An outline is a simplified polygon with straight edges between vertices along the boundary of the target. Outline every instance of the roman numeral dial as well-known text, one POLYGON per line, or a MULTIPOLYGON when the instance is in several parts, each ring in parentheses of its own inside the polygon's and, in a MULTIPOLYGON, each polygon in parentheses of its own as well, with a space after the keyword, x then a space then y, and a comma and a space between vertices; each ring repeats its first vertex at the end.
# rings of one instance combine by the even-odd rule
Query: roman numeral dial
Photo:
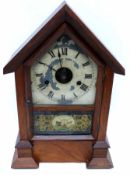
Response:
POLYGON ((81 65, 84 67, 85 67, 91 64, 90 63, 89 61, 86 62, 81 65))
POLYGON ((68 49, 66 47, 62 47, 61 49, 62 51, 62 55, 67 55, 67 53, 68 49))
POLYGON ((59 39, 56 43, 52 44, 55 45, 49 49, 47 53, 46 53, 37 60, 34 64, 31 69, 32 92, 32 96, 34 103, 39 104, 56 104, 62 105, 85 104, 94 104, 96 88, 95 86, 97 77, 97 67, 93 60, 89 57, 87 56, 76 46, 75 45, 74 41, 70 40, 68 41, 63 37, 59 42, 59 39))
POLYGON ((85 74, 85 79, 92 79, 92 74, 85 74))
POLYGON ((88 87, 86 84, 82 84, 80 87, 80 89, 83 89, 81 90, 86 91, 88 87))
POLYGON ((52 58, 56 57, 55 56, 54 52, 51 50, 49 51, 48 52, 48 53, 51 57, 52 58))

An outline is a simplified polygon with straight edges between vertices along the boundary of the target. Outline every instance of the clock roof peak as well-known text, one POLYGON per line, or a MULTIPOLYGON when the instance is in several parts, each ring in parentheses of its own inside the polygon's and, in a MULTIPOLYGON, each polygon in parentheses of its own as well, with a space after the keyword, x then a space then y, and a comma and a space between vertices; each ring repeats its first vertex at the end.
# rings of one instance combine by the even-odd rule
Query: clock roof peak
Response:
POLYGON ((51 15, 47 20, 43 22, 43 23, 34 33, 29 39, 27 39, 25 43, 12 55, 11 59, 4 68, 3 71, 4 74, 10 73, 16 71, 16 69, 34 53, 54 32, 59 29, 61 25, 65 24, 64 26, 68 25, 71 29, 72 28, 76 35, 78 35, 83 41, 97 56, 104 64, 109 66, 113 72, 120 74, 125 74, 125 70, 122 66, 116 59, 107 49, 99 40, 81 20, 72 10, 64 0, 60 5, 51 15))

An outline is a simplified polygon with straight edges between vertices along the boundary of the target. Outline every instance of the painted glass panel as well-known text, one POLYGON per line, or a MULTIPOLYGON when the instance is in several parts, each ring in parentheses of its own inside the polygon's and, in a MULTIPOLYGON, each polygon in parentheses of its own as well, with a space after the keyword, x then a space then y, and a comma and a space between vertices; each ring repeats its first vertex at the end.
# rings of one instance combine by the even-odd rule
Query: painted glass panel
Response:
POLYGON ((34 123, 33 129, 34 135, 72 135, 77 135, 84 134, 88 135, 91 134, 92 120, 92 116, 93 112, 55 112, 34 112, 34 117, 33 115, 34 123))

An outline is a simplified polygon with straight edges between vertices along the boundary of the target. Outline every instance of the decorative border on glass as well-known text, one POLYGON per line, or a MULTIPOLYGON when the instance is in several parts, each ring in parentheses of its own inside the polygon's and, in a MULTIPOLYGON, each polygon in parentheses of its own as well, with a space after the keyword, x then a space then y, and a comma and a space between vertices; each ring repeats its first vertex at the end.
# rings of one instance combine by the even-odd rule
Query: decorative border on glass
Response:
POLYGON ((52 112, 34 112, 33 115, 33 134, 36 135, 89 135, 91 134, 92 124, 92 120, 93 112, 89 112, 71 111, 63 112, 59 111, 55 112, 50 111, 52 112))

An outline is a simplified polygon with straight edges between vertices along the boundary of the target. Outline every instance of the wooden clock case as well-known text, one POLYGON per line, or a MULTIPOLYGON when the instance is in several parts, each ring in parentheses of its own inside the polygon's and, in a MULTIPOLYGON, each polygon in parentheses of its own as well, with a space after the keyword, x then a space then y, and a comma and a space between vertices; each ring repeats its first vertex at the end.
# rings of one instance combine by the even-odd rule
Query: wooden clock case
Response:
POLYGON ((94 35, 83 23, 76 15, 68 6, 69 5, 64 4, 46 24, 42 25, 31 39, 24 45, 4 68, 4 74, 15 72, 17 103, 19 123, 19 132, 15 148, 16 147, 12 164, 12 168, 38 168, 39 162, 85 162, 88 168, 112 168, 113 166, 108 149, 109 149, 109 145, 108 141, 106 137, 106 133, 108 117, 111 95, 112 90, 113 78, 114 73, 125 74, 124 68, 120 64, 94 35), (43 55, 56 40, 63 35, 67 35, 75 41, 82 49, 84 53, 89 54, 98 66, 98 77, 96 86, 97 88, 95 105, 87 106, 76 105, 72 106, 50 106, 52 105, 35 107, 32 104, 30 80, 30 67, 34 61, 36 59, 41 55, 43 55), (92 135, 81 135, 72 136, 74 135, 62 136, 37 136, 33 135, 32 130, 32 110, 41 111, 71 111, 75 110, 82 111, 94 111, 92 130, 92 135))

